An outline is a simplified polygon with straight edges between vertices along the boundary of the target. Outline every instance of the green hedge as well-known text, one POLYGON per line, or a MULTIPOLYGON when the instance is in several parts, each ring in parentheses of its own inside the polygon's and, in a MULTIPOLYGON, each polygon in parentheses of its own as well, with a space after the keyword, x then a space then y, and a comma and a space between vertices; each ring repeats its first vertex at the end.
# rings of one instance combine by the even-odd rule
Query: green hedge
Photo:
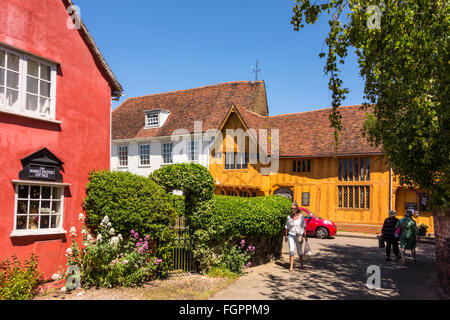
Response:
POLYGON ((99 226, 104 216, 108 216, 114 227, 117 233, 121 233, 124 237, 128 236, 131 230, 135 230, 141 234, 149 234, 155 237, 162 239, 167 237, 171 234, 170 227, 175 225, 177 214, 172 204, 172 197, 153 181, 147 178, 136 175, 127 172, 91 171, 89 177, 89 181, 86 187, 86 195, 83 206, 86 213, 86 222, 88 226, 95 229, 99 226))
POLYGON ((248 198, 222 196, 215 196, 208 210, 200 210, 193 216, 193 223, 194 229, 212 229, 216 231, 216 236, 220 238, 231 237, 235 238, 244 237, 270 237, 276 235, 284 229, 287 217, 290 212, 291 204, 290 200, 280 196, 275 196, 248 198))
POLYGON ((236 250, 242 240, 246 241, 246 246, 250 245, 257 248, 252 258, 252 264, 266 263, 271 260, 280 258, 282 247, 282 236, 287 217, 291 210, 291 201, 281 196, 275 196, 248 198, 221 196, 214 196, 212 200, 204 202, 197 206, 192 219, 192 226, 195 231, 194 236, 194 255, 202 271, 206 272, 212 268, 219 266, 224 256, 236 250))

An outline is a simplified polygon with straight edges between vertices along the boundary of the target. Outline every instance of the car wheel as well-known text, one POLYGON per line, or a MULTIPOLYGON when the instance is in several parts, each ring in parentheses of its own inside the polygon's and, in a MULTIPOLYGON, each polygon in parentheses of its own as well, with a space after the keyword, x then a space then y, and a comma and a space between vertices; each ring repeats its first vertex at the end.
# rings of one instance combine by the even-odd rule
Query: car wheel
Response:
POLYGON ((329 235, 329 231, 324 227, 320 227, 316 229, 315 233, 317 238, 322 239, 326 239, 329 235))

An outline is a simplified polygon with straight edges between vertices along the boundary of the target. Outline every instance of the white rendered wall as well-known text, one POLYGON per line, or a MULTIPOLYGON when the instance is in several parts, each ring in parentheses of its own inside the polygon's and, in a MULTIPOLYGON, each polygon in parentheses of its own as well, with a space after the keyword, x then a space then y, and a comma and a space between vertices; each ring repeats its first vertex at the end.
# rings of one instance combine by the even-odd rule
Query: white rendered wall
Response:
MULTIPOLYGON (((159 139, 151 138, 144 141, 142 140, 138 141, 113 141, 111 149, 111 171, 118 171, 116 170, 126 171, 143 176, 148 176, 149 174, 163 166, 162 143, 167 142, 173 142, 175 151, 177 150, 176 145, 184 142, 182 140, 178 141, 173 141, 169 138, 163 140, 159 139), (139 144, 150 144, 150 166, 141 166, 139 162, 139 144), (118 145, 128 145, 128 167, 119 167, 118 150, 118 145)), ((198 161, 193 162, 203 165, 208 169, 209 163, 209 158, 210 150, 208 146, 210 138, 205 138, 199 145, 198 161)), ((173 151, 173 163, 184 163, 189 162, 186 148, 179 148, 182 152, 177 154, 173 151)))

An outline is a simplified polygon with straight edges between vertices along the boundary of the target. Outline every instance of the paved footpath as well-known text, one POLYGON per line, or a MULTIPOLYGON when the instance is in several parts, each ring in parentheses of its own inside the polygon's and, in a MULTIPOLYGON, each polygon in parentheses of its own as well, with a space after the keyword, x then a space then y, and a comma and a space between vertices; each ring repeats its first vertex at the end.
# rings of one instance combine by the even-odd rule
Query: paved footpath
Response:
POLYGON ((294 264, 294 271, 289 272, 289 261, 287 244, 284 245, 282 259, 267 264, 251 268, 249 273, 240 278, 228 287, 212 296, 210 300, 266 300, 270 299, 283 300, 296 299, 294 300, 367 299, 439 299, 436 287, 435 252, 434 245, 429 243, 419 243, 417 249, 418 264, 413 263, 410 253, 407 252, 407 265, 403 267, 400 263, 392 261, 387 263, 384 259, 385 249, 378 248, 378 243, 376 239, 340 236, 330 239, 323 239, 310 238, 309 241, 314 255, 305 262, 305 270, 298 269, 299 263, 297 257, 294 264), (381 270, 381 289, 369 290, 366 285, 368 276, 367 269, 369 265, 379 265, 381 270))

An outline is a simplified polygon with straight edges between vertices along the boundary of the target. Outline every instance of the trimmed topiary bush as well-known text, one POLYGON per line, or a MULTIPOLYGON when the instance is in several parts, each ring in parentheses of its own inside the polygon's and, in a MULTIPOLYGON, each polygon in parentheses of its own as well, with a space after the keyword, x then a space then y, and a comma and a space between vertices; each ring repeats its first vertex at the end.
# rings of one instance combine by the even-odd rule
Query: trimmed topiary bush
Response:
POLYGON ((92 229, 98 228, 103 218, 107 215, 114 226, 116 232, 125 236, 129 234, 132 229, 142 234, 149 234, 156 238, 163 240, 171 236, 170 228, 174 226, 178 215, 172 205, 172 200, 165 190, 150 179, 126 172, 92 171, 89 176, 89 181, 86 187, 86 195, 83 206, 86 213, 86 225, 92 229))
POLYGON ((176 164, 165 166, 153 172, 150 176, 151 179, 161 186, 168 192, 180 189, 185 197, 185 209, 188 216, 192 215, 195 207, 203 202, 210 200, 214 194, 214 180, 211 174, 207 168, 199 164, 189 163, 179 163, 181 164, 176 164))

